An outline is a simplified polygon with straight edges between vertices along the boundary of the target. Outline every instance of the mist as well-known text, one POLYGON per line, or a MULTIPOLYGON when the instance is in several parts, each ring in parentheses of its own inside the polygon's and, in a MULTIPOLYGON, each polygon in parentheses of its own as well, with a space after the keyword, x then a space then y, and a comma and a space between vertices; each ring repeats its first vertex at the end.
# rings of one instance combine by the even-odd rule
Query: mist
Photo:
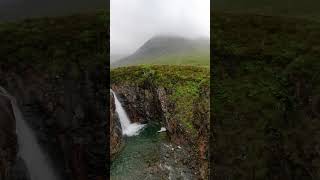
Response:
POLYGON ((110 39, 111 57, 131 54, 141 46, 146 41, 156 35, 174 35, 190 38, 209 38, 210 34, 210 0, 111 0, 110 5, 110 39))

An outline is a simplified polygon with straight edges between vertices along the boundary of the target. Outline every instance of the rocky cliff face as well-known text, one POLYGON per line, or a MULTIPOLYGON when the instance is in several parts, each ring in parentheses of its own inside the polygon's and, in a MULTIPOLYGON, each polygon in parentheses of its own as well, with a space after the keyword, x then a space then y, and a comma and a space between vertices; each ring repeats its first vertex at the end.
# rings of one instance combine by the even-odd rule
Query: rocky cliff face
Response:
POLYGON ((0 148, 0 179, 9 179, 12 174, 11 173, 15 163, 17 152, 18 147, 17 146, 17 138, 15 132, 15 122, 14 115, 12 109, 10 100, 6 97, 0 94, 0 148))
POLYGON ((122 131, 120 121, 116 111, 115 110, 115 105, 114 96, 110 91, 110 154, 111 160, 114 159, 115 155, 120 151, 122 144, 122 131))
MULTIPOLYGON (((198 175, 200 179, 207 179, 208 175, 208 162, 209 126, 209 89, 208 84, 204 83, 203 85, 198 86, 197 93, 191 96, 192 92, 187 92, 190 90, 185 85, 188 80, 182 80, 184 85, 180 85, 177 83, 176 87, 172 87, 170 88, 157 82, 157 75, 150 75, 138 83, 133 80, 131 81, 124 81, 117 79, 112 82, 111 87, 117 94, 120 100, 127 112, 131 120, 137 122, 160 121, 167 130, 167 132, 172 142, 182 146, 189 150, 190 158, 186 160, 198 175), (181 94, 176 93, 182 90, 181 94)), ((142 70, 146 75, 150 69, 141 67, 134 67, 135 71, 130 73, 137 74, 142 70)), ((112 80, 122 73, 120 71, 126 72, 126 69, 117 69, 111 74, 112 80)), ((162 72, 151 67, 151 71, 155 69, 155 73, 160 73, 162 72)), ((173 77, 167 76, 168 80, 173 77)))
POLYGON ((152 87, 152 84, 148 83, 141 87, 136 86, 124 85, 119 86, 115 85, 112 86, 112 88, 118 95, 122 102, 123 107, 125 108, 131 121, 134 122, 145 123, 149 121, 160 120, 163 118, 163 114, 161 109, 161 105, 155 87, 152 87))
MULTIPOLYGON (((17 100, 25 120, 33 130, 42 149, 46 152, 62 179, 95 180, 99 178, 106 179, 107 169, 106 164, 108 147, 106 134, 108 130, 107 111, 108 106, 107 95, 107 71, 105 67, 107 59, 108 45, 105 40, 108 36, 108 16, 106 12, 99 12, 95 13, 82 14, 65 17, 31 19, 18 22, 0 24, 0 35, 1 39, 0 46, 0 85, 6 88, 17 100)), ((16 169, 23 171, 20 165, 16 169)))
MULTIPOLYGON (((106 139, 107 121, 106 109, 107 105, 105 92, 106 90, 105 83, 106 75, 103 67, 95 67, 91 69, 81 69, 77 67, 66 67, 64 73, 55 75, 51 75, 36 70, 29 66, 24 66, 19 68, 14 67, 0 68, 0 76, 3 77, 1 83, 17 99, 26 121, 34 131, 41 146, 48 154, 60 176, 64 179, 96 179, 99 177, 106 177, 106 167, 107 137, 106 139), (70 73, 70 68, 79 73, 76 77, 70 73)), ((10 143, 15 144, 15 140, 10 143)))

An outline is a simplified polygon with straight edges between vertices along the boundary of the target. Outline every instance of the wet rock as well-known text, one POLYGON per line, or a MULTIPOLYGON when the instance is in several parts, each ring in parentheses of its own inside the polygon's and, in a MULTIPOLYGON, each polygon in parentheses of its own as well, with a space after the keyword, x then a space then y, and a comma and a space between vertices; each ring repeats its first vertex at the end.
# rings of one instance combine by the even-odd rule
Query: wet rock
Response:
POLYGON ((63 179, 81 179, 96 180, 96 177, 106 177, 107 171, 106 163, 108 155, 107 134, 108 130, 107 113, 108 104, 107 102, 106 71, 102 66, 82 67, 73 66, 73 71, 77 71, 77 76, 72 75, 68 66, 64 67, 58 79, 53 75, 34 69, 26 64, 19 68, 7 66, 7 69, 0 69, 0 76, 4 78, 1 82, 12 95, 17 99, 25 120, 34 131, 37 137, 39 143, 52 161, 54 167, 63 179), (81 160, 76 158, 81 156, 81 160))
POLYGON ((14 175, 15 174, 11 174, 12 171, 14 167, 15 161, 17 157, 17 151, 18 147, 17 142, 17 137, 15 133, 15 120, 14 116, 10 99, 5 96, 1 94, 0 95, 0 179, 13 179, 14 175))
POLYGON ((163 118, 159 100, 155 95, 155 88, 154 88, 150 85, 145 85, 144 87, 140 87, 125 85, 118 86, 116 85, 112 85, 112 89, 117 93, 119 101, 120 101, 127 113, 129 117, 132 122, 146 123, 146 122, 158 119, 158 120, 163 118))
MULTIPOLYGON (((176 103, 170 97, 172 93, 172 90, 154 85, 151 80, 150 82, 147 81, 139 86, 131 84, 113 84, 111 85, 114 92, 116 92, 122 104, 131 120, 135 122, 154 121, 159 121, 163 124, 167 131, 165 132, 169 135, 171 142, 181 146, 187 146, 186 151, 188 151, 188 159, 184 159, 185 164, 192 164, 192 171, 197 174, 199 174, 197 178, 203 179, 207 179, 208 175, 208 158, 207 160, 209 141, 209 103, 210 97, 209 92, 209 88, 200 90, 198 98, 194 101, 192 109, 192 116, 189 117, 192 124, 196 130, 196 133, 187 129, 181 120, 177 115, 176 103)), ((168 149, 174 153, 179 147, 172 147, 168 149)), ((168 154, 163 154, 165 158, 168 158, 168 154)))
POLYGON ((118 115, 115 110, 115 101, 114 96, 111 92, 110 95, 110 156, 112 160, 115 156, 121 149, 123 139, 122 138, 122 131, 120 121, 118 115))

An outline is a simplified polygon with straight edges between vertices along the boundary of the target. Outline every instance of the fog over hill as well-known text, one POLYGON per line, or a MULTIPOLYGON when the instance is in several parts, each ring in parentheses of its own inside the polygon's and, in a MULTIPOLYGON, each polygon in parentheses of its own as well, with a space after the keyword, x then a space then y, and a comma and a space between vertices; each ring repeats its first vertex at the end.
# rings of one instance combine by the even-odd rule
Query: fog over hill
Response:
POLYGON ((111 0, 110 5, 110 44, 111 56, 120 54, 124 55, 128 55, 132 54, 136 51, 146 42, 153 37, 160 35, 184 37, 194 39, 202 37, 209 39, 210 35, 210 0, 151 0, 141 0, 137 1, 127 0, 111 0))
POLYGON ((130 55, 124 58, 120 58, 120 59, 111 63, 112 66, 129 65, 144 63, 150 63, 154 59, 164 58, 168 57, 173 56, 179 57, 188 55, 201 54, 209 55, 210 45, 210 40, 207 38, 200 38, 192 39, 179 36, 162 35, 158 35, 153 37, 144 43, 137 51, 130 55))

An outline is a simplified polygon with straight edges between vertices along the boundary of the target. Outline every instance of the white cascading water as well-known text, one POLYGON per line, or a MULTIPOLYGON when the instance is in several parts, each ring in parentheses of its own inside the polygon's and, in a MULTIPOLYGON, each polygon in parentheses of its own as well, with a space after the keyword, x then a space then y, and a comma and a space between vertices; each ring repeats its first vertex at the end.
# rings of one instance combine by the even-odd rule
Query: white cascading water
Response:
POLYGON ((119 117, 122 130, 122 134, 128 136, 134 136, 139 134, 140 130, 145 126, 144 124, 136 123, 131 123, 125 111, 117 97, 117 95, 111 90, 112 94, 113 93, 115 101, 116 111, 119 117))
POLYGON ((14 97, 9 94, 4 88, 0 87, 0 93, 9 98, 11 101, 13 111, 16 121, 16 131, 18 140, 18 144, 19 148, 18 154, 24 161, 30 175, 31 180, 58 180, 58 179, 54 172, 52 167, 51 167, 49 162, 45 155, 42 151, 36 139, 36 138, 31 129, 26 123, 14 97))

